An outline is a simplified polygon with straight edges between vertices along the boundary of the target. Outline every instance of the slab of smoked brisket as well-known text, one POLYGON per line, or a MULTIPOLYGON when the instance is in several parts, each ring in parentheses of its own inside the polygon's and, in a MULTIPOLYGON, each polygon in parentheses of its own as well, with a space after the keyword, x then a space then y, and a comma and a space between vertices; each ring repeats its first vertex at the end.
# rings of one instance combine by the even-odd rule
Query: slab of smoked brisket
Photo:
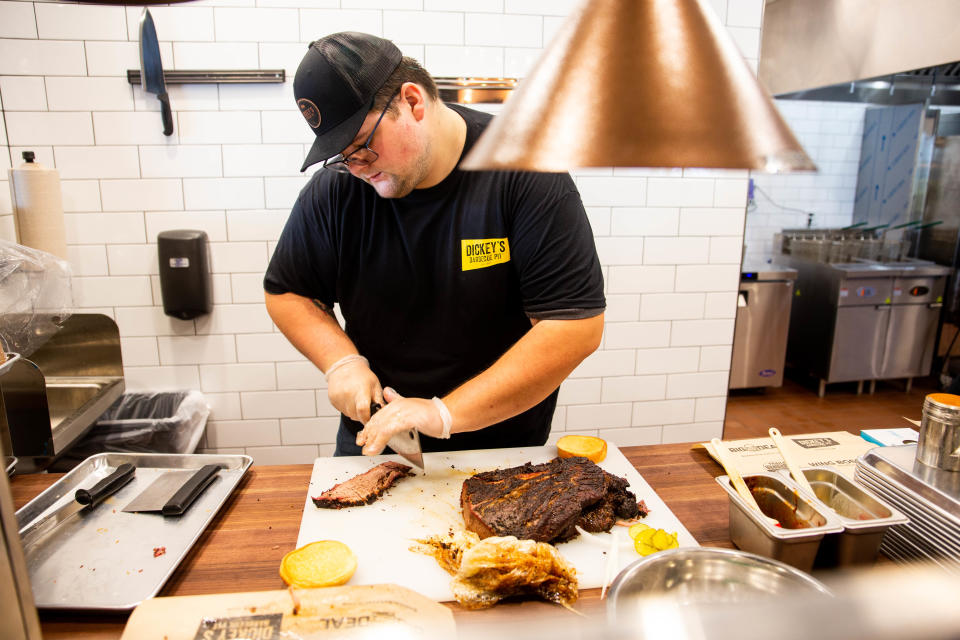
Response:
POLYGON ((311 498, 315 505, 320 508, 340 509, 346 507, 358 506, 372 503, 388 488, 401 478, 411 474, 411 467, 397 462, 388 461, 331 488, 323 492, 320 496, 311 498))
POLYGON ((629 519, 648 513, 642 500, 639 507, 635 496, 627 489, 627 480, 606 472, 594 463, 583 457, 555 458, 547 463, 535 465, 528 463, 521 466, 476 474, 464 482, 461 493, 461 506, 466 528, 484 538, 491 536, 512 536, 544 542, 562 542, 578 535, 575 525, 592 532, 608 531, 618 518, 629 519))

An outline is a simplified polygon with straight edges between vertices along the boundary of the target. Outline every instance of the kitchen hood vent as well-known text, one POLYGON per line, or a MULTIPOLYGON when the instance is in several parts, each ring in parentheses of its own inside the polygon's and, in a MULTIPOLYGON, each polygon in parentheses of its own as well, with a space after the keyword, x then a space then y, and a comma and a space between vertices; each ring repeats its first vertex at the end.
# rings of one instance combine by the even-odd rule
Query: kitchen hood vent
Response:
POLYGON ((563 171, 578 167, 690 167, 755 169, 767 171, 814 170, 813 164, 779 114, 772 101, 705 0, 588 0, 571 13, 528 76, 519 81, 517 88, 461 165, 464 169, 522 169, 542 171, 563 171))
POLYGON ((776 97, 846 84, 849 91, 850 83, 891 81, 891 76, 904 75, 915 76, 920 70, 931 70, 920 77, 939 75, 955 70, 960 36, 960 2, 949 0, 768 0, 764 7, 759 64, 759 79, 776 97))
POLYGON ((797 92, 779 94, 775 97, 782 99, 866 103, 885 105, 917 104, 929 101, 929 106, 960 106, 960 60, 949 63, 839 84, 797 92))

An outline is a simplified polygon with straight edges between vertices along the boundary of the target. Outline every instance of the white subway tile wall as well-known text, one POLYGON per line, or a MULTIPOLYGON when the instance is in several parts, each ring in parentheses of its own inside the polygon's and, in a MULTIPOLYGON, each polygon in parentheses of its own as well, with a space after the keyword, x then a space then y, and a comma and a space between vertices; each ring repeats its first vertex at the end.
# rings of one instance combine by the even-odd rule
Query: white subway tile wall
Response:
MULTIPOLYGON (((259 464, 302 462, 333 453, 338 417, 327 398, 325 377, 274 328, 263 307, 262 274, 293 201, 308 178, 298 171, 312 138, 293 105, 291 78, 308 43, 317 36, 339 30, 363 30, 394 39, 405 53, 420 59, 433 75, 524 76, 577 2, 571 0, 225 0, 151 8, 167 69, 285 68, 287 83, 258 85, 169 85, 176 132, 163 137, 157 99, 126 81, 126 70, 138 68, 137 37, 141 8, 16 0, 0 0, 0 138, 3 168, 20 164, 20 151, 35 150, 39 162, 60 169, 76 307, 107 312, 120 326, 127 388, 161 390, 193 388, 203 391, 212 409, 201 451, 250 453, 259 464), (213 313, 190 322, 163 315, 156 264, 156 237, 160 230, 200 228, 210 236, 215 304, 213 313)), ((574 171, 594 232, 605 276, 608 305, 603 346, 578 366, 562 386, 550 442, 569 431, 600 435, 619 445, 704 439, 722 432, 748 180, 746 172, 604 168, 574 171)), ((821 174, 793 187, 796 176, 761 176, 757 182, 783 206, 817 207, 818 223, 850 216, 862 114, 855 108, 827 106, 833 124, 822 130, 813 106, 781 104, 781 108, 821 167, 821 174), (821 184, 824 169, 839 180, 821 184)), ((709 0, 750 63, 756 65, 763 0, 709 0)), ((749 252, 759 250, 785 216, 759 196, 746 222, 749 252)), ((0 178, 0 238, 15 239, 6 172, 0 178)))
POLYGON ((776 100, 777 107, 819 170, 813 174, 754 174, 755 190, 753 201, 748 204, 745 234, 745 259, 752 264, 769 262, 778 249, 775 245, 775 235, 785 228, 818 227, 840 227, 850 224, 852 219, 864 118, 864 114, 869 105, 852 103, 776 100))

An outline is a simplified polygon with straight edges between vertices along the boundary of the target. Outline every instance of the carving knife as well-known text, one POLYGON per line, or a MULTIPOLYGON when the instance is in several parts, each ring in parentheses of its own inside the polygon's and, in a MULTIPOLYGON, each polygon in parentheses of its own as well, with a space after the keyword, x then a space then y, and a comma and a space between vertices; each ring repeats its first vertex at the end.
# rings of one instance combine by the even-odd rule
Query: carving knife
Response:
POLYGON ((106 498, 117 491, 134 477, 135 471, 134 465, 130 463, 125 463, 120 465, 109 475, 89 489, 77 489, 74 495, 74 499, 62 506, 52 513, 44 517, 23 529, 19 533, 25 550, 30 548, 57 528, 60 524, 82 511, 91 510, 106 498))
POLYGON ((141 73, 141 80, 143 91, 156 94, 161 104, 163 127, 163 135, 170 136, 173 132, 173 120, 168 95, 166 91, 158 40, 154 23, 148 8, 144 8, 140 21, 139 34, 141 73))
MULTIPOLYGON (((388 447, 425 473, 425 468, 419 434, 415 428, 395 434, 388 442, 388 447)), ((371 417, 383 407, 377 402, 371 402, 370 409, 371 417)))

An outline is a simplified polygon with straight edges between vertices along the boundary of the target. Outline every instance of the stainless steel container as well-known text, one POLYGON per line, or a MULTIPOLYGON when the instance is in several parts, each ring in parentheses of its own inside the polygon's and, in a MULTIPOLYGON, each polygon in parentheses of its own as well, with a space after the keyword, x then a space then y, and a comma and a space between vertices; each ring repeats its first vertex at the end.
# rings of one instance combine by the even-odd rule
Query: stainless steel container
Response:
MULTIPOLYGON (((909 520, 866 489, 851 481, 831 467, 801 469, 816 495, 811 496, 832 510, 843 527, 843 532, 826 535, 822 541, 814 562, 815 567, 831 567, 870 564, 876 560, 885 533, 891 526, 906 524, 909 520)), ((784 476, 788 471, 780 471, 784 476)))
POLYGON ((754 265, 744 264, 741 273, 729 385, 731 389, 762 387, 777 387, 782 385, 794 281, 797 274, 795 269, 774 265, 754 265))
POLYGON ((715 479, 727 492, 730 498, 729 524, 730 538, 737 548, 781 561, 805 571, 812 569, 821 541, 826 534, 840 533, 844 528, 832 511, 801 495, 791 481, 776 473, 764 473, 745 476, 744 480, 762 510, 763 515, 751 508, 735 490, 728 476, 720 476, 715 479), (779 522, 780 527, 772 524, 764 515, 779 522))
POLYGON ((18 457, 18 472, 35 472, 46 468, 68 449, 92 427, 96 420, 123 392, 125 388, 119 330, 114 320, 103 314, 76 313, 70 316, 50 339, 28 357, 11 358, 2 365, 4 373, 0 379, 0 440, 7 444, 10 454, 18 457))
POLYGON ((950 272, 949 268, 922 261, 884 264, 864 263, 828 264, 792 255, 779 255, 776 262, 798 270, 793 300, 786 360, 793 366, 820 379, 819 395, 823 397, 827 383, 857 382, 859 391, 865 381, 906 378, 908 390, 913 378, 929 376, 947 276, 950 272))
POLYGON ((917 449, 917 460, 926 465, 948 471, 960 471, 960 396, 946 393, 927 394, 923 405, 921 426, 917 449))
POLYGON ((656 553, 633 562, 619 573, 611 586, 606 606, 608 622, 618 628, 629 627, 648 596, 669 596, 679 604, 755 602, 758 597, 771 597, 779 600, 799 594, 833 595, 822 583, 796 568, 775 560, 738 550, 701 547, 675 549, 656 553))

